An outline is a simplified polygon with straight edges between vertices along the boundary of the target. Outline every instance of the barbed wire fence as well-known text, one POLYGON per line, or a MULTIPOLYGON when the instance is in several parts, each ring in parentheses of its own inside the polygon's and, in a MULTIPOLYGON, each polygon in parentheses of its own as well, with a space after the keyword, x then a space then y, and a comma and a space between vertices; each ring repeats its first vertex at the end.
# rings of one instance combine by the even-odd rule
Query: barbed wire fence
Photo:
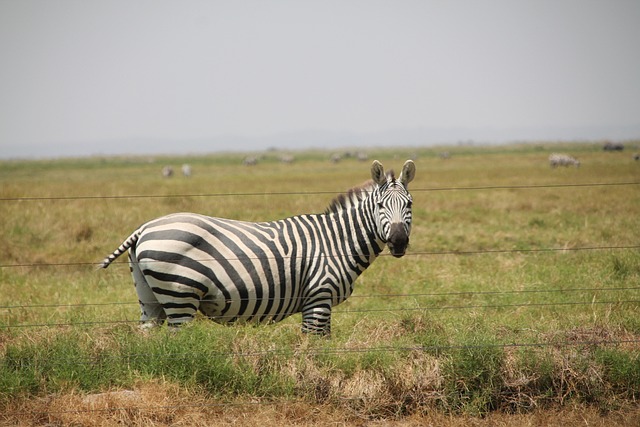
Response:
MULTIPOLYGON (((480 291, 431 292, 396 294, 351 295, 350 299, 372 299, 387 298, 400 300, 433 297, 526 295, 535 294, 572 293, 587 293, 591 296, 596 293, 610 293, 607 300, 585 299, 551 302, 468 304, 410 307, 392 307, 381 309, 351 308, 335 308, 334 313, 339 316, 345 314, 387 313, 396 314, 445 310, 481 310, 526 308, 548 306, 564 307, 573 306, 625 306, 637 308, 640 298, 615 298, 615 293, 639 291, 640 286, 615 286, 611 287, 590 287, 480 291)), ((337 355, 370 352, 379 353, 404 352, 438 352, 455 349, 464 350, 493 347, 505 349, 512 348, 535 348, 562 347, 640 345, 640 339, 603 339, 557 340, 528 343, 486 343, 474 345, 460 345, 351 347, 327 349, 298 350, 282 349, 246 352, 212 352, 209 357, 239 358, 263 357, 267 355, 286 355, 294 351, 300 354, 314 356, 331 354, 337 355)), ((307 196, 337 194, 333 191, 291 192, 250 192, 153 195, 91 196, 32 196, 0 197, 0 203, 51 202, 92 200, 182 198, 277 196, 307 196)), ((454 255, 459 256, 510 254, 521 253, 525 254, 591 251, 636 251, 640 249, 640 245, 629 244, 563 248, 497 249, 438 251, 420 251, 406 254, 415 257, 454 255)), ((639 186, 640 182, 601 183, 481 186, 425 188, 411 189, 412 193, 451 191, 565 189, 596 187, 639 186)), ((21 330, 32 328, 77 327, 124 324, 138 324, 137 320, 122 319, 74 322, 0 323, 0 331, 21 330)), ((55 304, 16 304, 0 306, 3 311, 82 308, 137 305, 137 302, 114 301, 101 303, 55 304)), ((96 261, 60 262, 54 263, 26 262, 0 265, 0 270, 22 268, 55 269, 74 266, 96 267, 96 261)), ((218 407, 274 404, 269 401, 212 403, 193 405, 170 405, 149 407, 155 410, 183 408, 201 409, 205 407, 218 407)), ((105 409, 76 409, 57 412, 62 413, 141 410, 140 406, 105 409)), ((166 354, 167 358, 178 361, 193 356, 188 353, 178 354, 166 354)), ((116 355, 124 362, 137 358, 145 358, 145 354, 116 355)), ((93 360, 73 360, 78 364, 95 364, 93 360)), ((11 415, 20 415, 19 411, 11 415)))
MULTIPOLYGON (((93 196, 89 195, 71 196, 30 196, 0 197, 0 203, 47 201, 53 202, 62 201, 87 200, 140 199, 176 198, 193 197, 203 198, 212 197, 291 196, 295 195, 310 196, 325 194, 336 194, 336 191, 296 191, 294 192, 244 192, 222 193, 202 193, 159 195, 107 195, 93 196)), ((513 249, 492 249, 433 251, 414 251, 405 255, 409 257, 455 255, 486 255, 497 254, 569 252, 592 251, 627 251, 640 249, 640 245, 612 245, 577 247, 513 249)), ((563 189, 598 187, 639 186, 640 181, 625 181, 623 182, 601 182, 550 184, 507 185, 449 187, 412 188, 412 193, 421 192, 502 190, 563 189)), ((474 295, 491 295, 528 293, 627 291, 640 289, 640 288, 590 288, 537 290, 432 293, 381 295, 352 295, 350 299, 365 298, 411 298, 431 296, 474 295)), ((483 305, 430 307, 375 310, 368 311, 399 311, 496 308, 536 306, 627 303, 637 303, 636 299, 628 301, 575 301, 556 303, 511 304, 507 305, 495 304, 483 305)), ((99 264, 95 261, 64 262, 44 263, 39 261, 7 264, 0 264, 0 269, 25 268, 53 268, 90 266, 94 268, 99 264)), ((136 303, 114 301, 96 304, 60 304, 10 305, 0 306, 4 310, 83 307, 117 305, 127 305, 136 303)), ((0 329, 71 325, 63 323, 45 323, 29 325, 0 325, 0 329)), ((364 310, 337 310, 338 313, 362 313, 364 310)), ((114 264, 126 264, 128 261, 115 261, 114 264)), ((381 257, 391 256, 382 252, 381 257)), ((247 259, 259 259, 256 257, 247 257, 247 259)))
MULTIPOLYGON (((51 196, 28 196, 0 197, 0 202, 54 201, 93 200, 136 199, 149 199, 182 198, 192 197, 197 198, 238 197, 265 196, 299 196, 332 195, 339 194, 340 191, 328 191, 319 191, 249 192, 207 193, 156 194, 106 195, 51 196)), ((496 190, 515 190, 538 189, 547 189, 551 188, 560 189, 564 188, 568 189, 586 187, 602 187, 635 186, 640 185, 640 181, 625 181, 621 182, 602 182, 580 183, 546 184, 507 185, 476 186, 411 188, 411 193, 430 192, 496 190)))

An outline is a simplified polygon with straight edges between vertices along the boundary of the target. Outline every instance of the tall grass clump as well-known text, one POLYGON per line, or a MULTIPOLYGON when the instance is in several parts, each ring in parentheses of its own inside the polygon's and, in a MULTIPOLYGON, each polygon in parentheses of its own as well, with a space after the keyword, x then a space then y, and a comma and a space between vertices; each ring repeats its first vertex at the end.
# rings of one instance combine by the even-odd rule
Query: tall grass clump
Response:
POLYGON ((504 353, 504 349, 491 340, 476 334, 462 345, 458 346, 452 346, 445 356, 443 371, 446 385, 444 389, 446 409, 457 413, 461 412, 473 415, 481 415, 498 408, 500 404, 502 384, 503 383, 502 372, 504 353))
POLYGON ((112 348, 102 346, 85 331, 75 330, 67 330, 33 336, 29 340, 17 341, 5 346, 0 363, 0 381, 3 398, 16 394, 37 395, 49 393, 58 393, 78 389, 86 392, 99 390, 106 387, 128 382, 126 365, 120 364, 112 348))
POLYGON ((260 337, 247 338, 232 328, 216 328, 215 334, 204 324, 188 325, 183 332, 166 328, 142 340, 129 343, 130 353, 125 356, 131 370, 143 377, 155 378, 164 377, 176 382, 200 386, 213 396, 241 396, 250 393, 257 396, 288 396, 291 392, 292 386, 289 379, 280 375, 280 368, 287 357, 287 351, 275 351, 270 345, 260 346, 254 340, 260 341, 260 337))

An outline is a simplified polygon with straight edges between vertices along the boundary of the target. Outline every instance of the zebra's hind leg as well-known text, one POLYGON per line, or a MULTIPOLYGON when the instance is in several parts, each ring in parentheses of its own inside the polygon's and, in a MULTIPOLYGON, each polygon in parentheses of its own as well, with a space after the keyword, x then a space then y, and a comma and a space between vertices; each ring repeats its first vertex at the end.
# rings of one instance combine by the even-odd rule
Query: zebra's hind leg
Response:
POLYGON ((200 300, 194 293, 188 292, 178 296, 179 292, 173 295, 167 295, 159 293, 156 293, 156 297, 160 303, 166 315, 168 326, 172 327, 176 327, 193 320, 198 309, 200 300))
MULTIPOLYGON (((177 282, 162 280, 156 277, 153 273, 145 275, 146 282, 150 285, 149 289, 153 294, 158 307, 162 310, 163 317, 162 320, 166 319, 168 326, 175 327, 193 320, 200 304, 201 295, 190 286, 182 284, 177 282)), ((168 278, 168 275, 162 278, 168 278)))
POLYGON ((134 262, 130 253, 129 258, 130 268, 141 311, 140 324, 141 328, 145 329, 160 325, 164 322, 167 316, 163 308, 148 283, 144 275, 140 269, 137 262, 134 262))
POLYGON ((325 336, 329 336, 331 331, 331 327, 330 323, 331 319, 331 302, 330 300, 320 303, 316 301, 313 306, 304 307, 302 311, 302 332, 325 336))

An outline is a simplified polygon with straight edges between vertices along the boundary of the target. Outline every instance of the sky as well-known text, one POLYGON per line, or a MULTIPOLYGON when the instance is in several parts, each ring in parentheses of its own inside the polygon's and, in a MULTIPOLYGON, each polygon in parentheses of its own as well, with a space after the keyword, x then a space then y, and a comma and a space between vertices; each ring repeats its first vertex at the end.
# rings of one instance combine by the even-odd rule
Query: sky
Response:
POLYGON ((346 146, 399 146, 455 143, 463 141, 492 142, 559 140, 640 139, 640 2, 636 0, 441 0, 244 1, 90 0, 0 0, 0 158, 176 153, 181 154, 245 150, 319 148, 346 146))

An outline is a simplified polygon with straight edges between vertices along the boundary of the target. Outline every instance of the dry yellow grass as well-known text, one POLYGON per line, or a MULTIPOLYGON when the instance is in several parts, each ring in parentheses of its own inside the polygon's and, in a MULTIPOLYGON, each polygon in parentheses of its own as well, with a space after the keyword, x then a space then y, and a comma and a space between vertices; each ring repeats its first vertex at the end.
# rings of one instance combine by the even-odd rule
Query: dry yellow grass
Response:
POLYGON ((42 426, 71 425, 89 427, 103 427, 119 425, 156 427, 181 426, 248 426, 267 425, 290 426, 381 426, 407 427, 422 426, 455 427, 548 426, 637 427, 640 423, 640 409, 621 412, 610 412, 605 415, 588 406, 572 406, 549 410, 537 410, 521 414, 490 413, 483 417, 448 415, 436 410, 428 410, 406 417, 372 418, 352 407, 352 402, 336 403, 329 402, 322 404, 305 401, 266 401, 257 399, 250 402, 229 404, 213 399, 175 384, 152 382, 144 382, 129 390, 115 390, 94 394, 79 394, 72 392, 16 402, 7 408, 5 413, 0 415, 0 425, 23 426, 42 426))

